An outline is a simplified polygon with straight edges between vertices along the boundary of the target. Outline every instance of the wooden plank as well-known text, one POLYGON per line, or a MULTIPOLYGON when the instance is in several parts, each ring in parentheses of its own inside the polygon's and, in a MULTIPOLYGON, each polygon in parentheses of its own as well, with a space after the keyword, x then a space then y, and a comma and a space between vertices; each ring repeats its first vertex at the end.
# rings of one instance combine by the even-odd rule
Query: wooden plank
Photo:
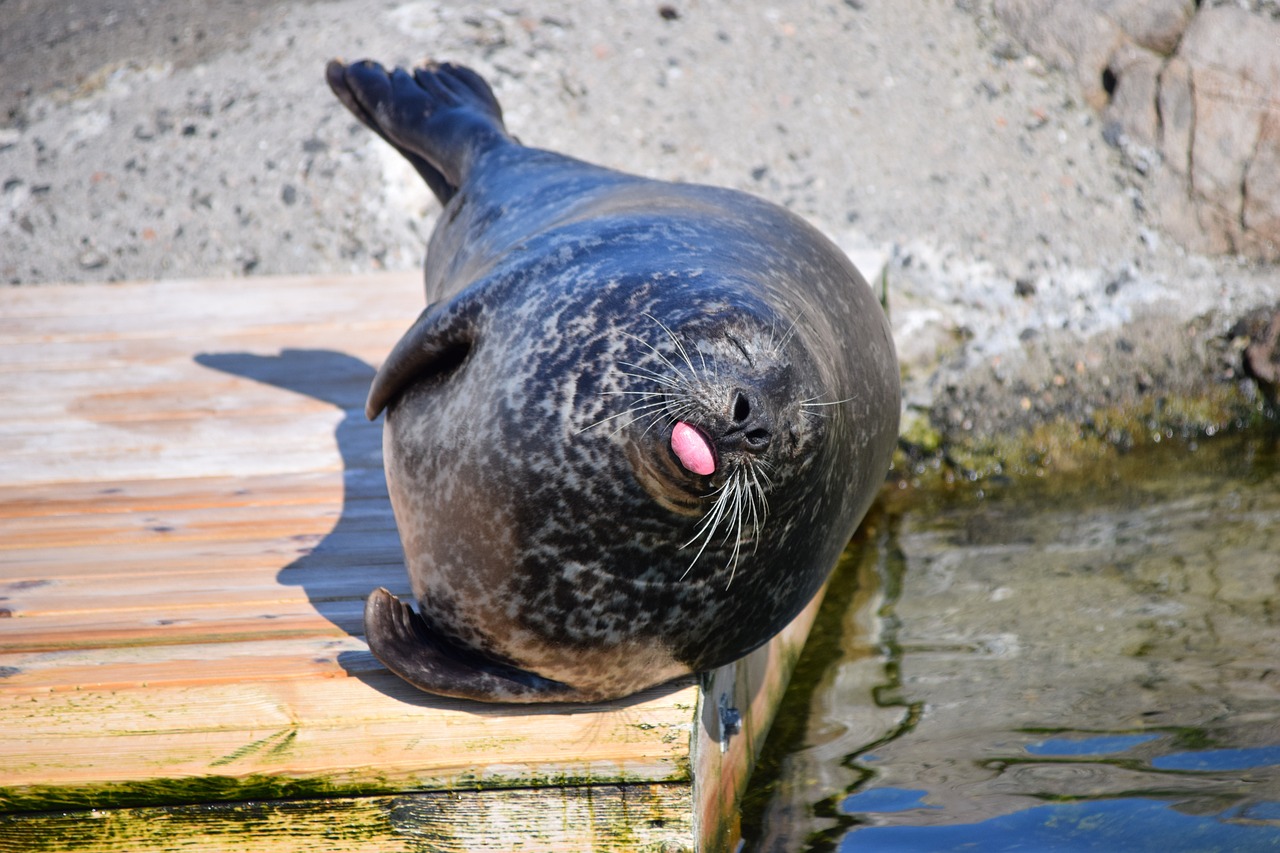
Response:
POLYGON ((105 545, 112 544, 135 545, 159 539, 169 543, 214 541, 222 539, 272 539, 298 534, 305 535, 329 532, 340 515, 364 531, 386 529, 385 514, 374 510, 344 513, 339 507, 313 504, 291 511, 281 508, 269 510, 259 507, 219 507, 215 509, 165 510, 114 516, 103 520, 99 515, 93 523, 77 524, 78 519, 50 518, 0 519, 0 550, 24 549, 38 545, 61 547, 85 544, 105 545))
POLYGON ((64 492, 60 497, 64 511, 59 514, 32 504, 9 507, 0 498, 0 549, 13 547, 22 535, 33 541, 51 541, 77 532, 72 539, 89 537, 100 542, 118 541, 121 537, 132 538, 158 521, 172 534, 193 535, 206 530, 216 538, 218 529, 230 528, 270 529, 281 524, 309 523, 317 527, 341 517, 364 530, 383 529, 389 525, 387 497, 382 489, 368 493, 352 491, 343 495, 343 477, 336 472, 324 480, 313 480, 311 492, 294 496, 262 496, 241 489, 242 494, 232 495, 194 486, 174 505, 140 505, 135 501, 127 508, 117 505, 113 494, 102 494, 78 512, 64 492))
POLYGON ((4 344, 0 351, 0 374, 36 370, 46 374, 86 371, 115 371, 127 380, 136 367, 190 358, 201 351, 254 353, 263 356, 278 354, 285 340, 289 348, 308 349, 332 348, 339 340, 343 351, 364 364, 377 364, 386 354, 384 347, 388 337, 393 337, 406 327, 406 317, 372 322, 351 321, 291 326, 286 337, 269 331, 247 331, 232 329, 204 330, 199 339, 216 345, 216 349, 195 349, 187 339, 173 335, 158 337, 154 336, 37 334, 26 328, 11 329, 9 334, 0 337, 4 344))
MULTIPOLYGON (((221 417, 138 421, 125 425, 66 420, 56 433, 38 425, 8 424, 0 430, 6 453, 0 460, 0 481, 10 486, 29 486, 52 482, 108 482, 166 477, 184 478, 267 475, 342 469, 342 457, 333 439, 343 420, 342 412, 325 410, 285 417, 277 414, 254 418, 233 419, 221 417)), ((372 463, 380 454, 379 443, 367 438, 357 446, 372 463)))
POLYGON ((311 534, 291 536, 288 541, 268 540, 215 541, 195 548, 183 544, 169 549, 158 545, 141 550, 131 547, 82 546, 55 548, 35 548, 19 552, 0 552, 0 573, 23 584, 35 580, 117 574, 134 570, 199 573, 239 567, 272 565, 282 570, 297 567, 280 563, 305 558, 307 568, 339 564, 357 571, 362 567, 401 562, 399 538, 391 533, 352 535, 340 533, 336 528, 322 540, 311 534))
POLYGON ((697 688, 661 689, 607 705, 512 709, 426 696, 386 672, 350 677, 97 691, 0 693, 0 725, 8 732, 26 732, 20 744, 7 743, 0 811, 44 810, 52 799, 71 807, 146 804, 170 779, 220 779, 229 799, 238 799, 235 781, 288 780, 317 790, 371 792, 534 786, 556 779, 585 783, 687 781, 690 720, 697 688))
POLYGON ((329 798, 161 808, 142 808, 31 815, 0 815, 0 849, 55 853, 117 853, 122 850, 144 853, 191 850, 242 853, 247 847, 256 853, 295 853, 299 850, 350 851, 469 853, 586 853, 590 851, 662 851, 668 853, 691 850, 691 814, 689 786, 681 784, 558 786, 537 789, 470 792, 467 796, 440 793, 361 798, 329 798))
POLYGON ((403 566, 397 561, 378 566, 291 570, 285 575, 254 568, 245 570, 156 575, 142 572, 52 581, 22 581, 0 587, 7 620, 83 618, 90 614, 113 613, 177 613, 219 605, 251 606, 258 602, 315 602, 345 598, 363 598, 377 586, 408 592, 408 581, 403 566))
MULTIPOLYGON (((140 370, 123 383, 115 377, 121 371, 76 371, 72 374, 48 373, 27 377, 32 383, 39 381, 39 387, 27 389, 9 388, 6 397, 18 410, 6 419, 1 437, 12 435, 16 440, 42 431, 48 436, 48 424, 51 417, 66 417, 66 435, 84 438, 79 434, 104 424, 125 429, 162 428, 174 421, 173 427, 190 428, 204 422, 214 426, 227 422, 237 427, 319 416, 337 420, 333 405, 327 401, 311 400, 298 394, 280 395, 279 390, 250 385, 248 379, 206 384, 201 376, 188 374, 161 378, 145 385, 150 376, 140 370), (110 382, 110 390, 102 390, 110 382)), ((364 395, 336 386, 334 392, 348 396, 344 414, 363 416, 364 395)), ((351 388, 368 388, 368 380, 351 384, 351 388)))
POLYGON ((365 421, 362 403, 375 365, 421 308, 417 274, 355 278, 294 278, 10 289, 0 298, 0 428, 0 839, 48 839, 58 849, 244 848, 243 820, 253 815, 253 849, 319 844, 380 849, 633 849, 636 843, 716 850, 733 832, 730 818, 812 614, 808 609, 779 641, 712 675, 703 692, 691 680, 597 706, 508 707, 456 701, 420 693, 383 669, 361 636, 363 599, 376 585, 409 592, 381 469, 379 424, 365 421), (720 704, 740 709, 743 729, 731 735, 721 729, 720 704), (352 833, 333 833, 344 818, 352 833))
POLYGON ((170 644, 161 645, 0 653, 0 665, 5 693, 43 693, 86 690, 113 691, 163 686, 190 686, 232 681, 358 676, 383 670, 381 664, 369 653, 364 641, 350 635, 302 638, 282 638, 237 642, 170 644))
POLYGON ((56 299, 48 299, 52 287, 6 288, 0 295, 0 338, 16 341, 59 340, 77 336, 103 338, 126 336, 164 338, 206 333, 210 330, 260 330, 273 334, 294 325, 322 327, 339 323, 372 323, 399 318, 406 327, 424 305, 420 275, 403 272, 340 276, 283 276, 255 279, 185 279, 60 286, 56 299), (262 287, 246 286, 246 280, 262 287), (167 325, 170 318, 181 322, 167 325))
POLYGON ((718 668, 703 679, 691 749, 695 834, 698 850, 735 850, 740 837, 740 806, 749 777, 823 599, 826 586, 775 639, 735 663, 718 668))
POLYGON ((265 506, 332 503, 339 491, 346 489, 346 499, 385 499, 385 480, 380 466, 347 469, 339 476, 330 471, 301 472, 287 476, 256 476, 244 478, 154 479, 114 482, 110 484, 65 482, 25 486, 19 489, 0 485, 0 518, 31 518, 49 515, 86 516, 223 506, 265 506))
POLYGON ((362 630, 363 603, 359 601, 286 602, 268 601, 183 611, 178 610, 140 614, 91 614, 75 619, 71 630, 66 619, 1 619, 7 623, 0 638, 0 652, 102 648, 117 646, 162 645, 242 641, 268 637, 289 638, 356 634, 362 630))
MULTIPOLYGON (((0 464, 0 476, 13 485, 32 485, 51 482, 111 482, 115 479, 136 479, 168 473, 175 477, 189 478, 218 476, 247 477, 263 474, 282 474, 320 470, 339 470, 340 462, 335 453, 327 452, 319 444, 299 449, 270 448, 261 460, 255 460, 242 450, 222 450, 214 444, 193 453, 184 448, 158 443, 132 445, 124 455, 118 450, 104 450, 86 454, 45 455, 38 468, 14 463, 0 464)), ((27 460, 40 458, 34 454, 25 454, 27 460)))

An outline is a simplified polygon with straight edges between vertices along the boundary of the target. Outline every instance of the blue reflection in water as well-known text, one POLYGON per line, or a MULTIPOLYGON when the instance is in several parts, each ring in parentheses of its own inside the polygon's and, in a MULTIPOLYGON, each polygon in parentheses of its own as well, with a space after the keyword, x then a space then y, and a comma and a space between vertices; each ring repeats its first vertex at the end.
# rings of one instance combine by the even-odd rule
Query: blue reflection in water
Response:
POLYGON ((1158 757, 1150 761, 1153 767, 1163 770, 1199 771, 1220 771, 1243 770, 1261 767, 1280 766, 1280 745, 1267 747, 1220 749, 1178 753, 1158 757))
POLYGON ((893 787, 882 787, 865 790, 847 797, 841 804, 841 810, 845 813, 859 813, 872 812, 883 813, 904 811, 917 808, 941 808, 941 806, 925 804, 921 802, 928 792, 924 790, 908 789, 893 787))
POLYGON ((971 824, 940 826, 887 826, 856 829, 843 836, 839 850, 851 853, 866 851, 918 851, 922 853, 963 850, 992 851, 1153 851, 1160 853, 1204 853, 1208 851, 1280 851, 1280 835, 1274 827, 1228 823, 1220 817, 1182 814, 1165 802, 1137 797, 1105 801, 1075 802, 1045 805, 971 824))
POLYGON ((1081 739, 1051 738, 1027 746, 1026 751, 1035 755, 1060 756, 1106 755, 1126 751, 1140 744, 1159 738, 1160 734, 1140 734, 1138 735, 1110 735, 1081 739))
POLYGON ((1250 804, 1240 808, 1239 817, 1250 820, 1273 821, 1280 825, 1280 802, 1263 802, 1250 804))

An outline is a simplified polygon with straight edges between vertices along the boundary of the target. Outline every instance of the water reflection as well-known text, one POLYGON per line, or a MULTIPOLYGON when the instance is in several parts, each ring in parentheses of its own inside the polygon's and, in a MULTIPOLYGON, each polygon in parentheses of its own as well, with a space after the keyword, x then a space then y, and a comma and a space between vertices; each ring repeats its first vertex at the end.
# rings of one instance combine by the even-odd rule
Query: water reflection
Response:
POLYGON ((1036 743, 1029 744, 1025 750, 1035 755, 1062 756, 1105 755, 1124 752, 1136 746, 1159 738, 1158 734, 1144 735, 1107 735, 1078 738, 1052 738, 1036 743))
POLYGON ((1280 474, 1276 443, 1255 437, 1128 458, 1093 480, 1010 486, 980 500, 964 495, 926 495, 873 519, 864 549, 851 554, 823 614, 757 774, 742 822, 750 850, 1256 850, 1280 849, 1280 474))
POLYGON ((838 847, 842 851, 918 851, 924 853, 953 850, 1002 851, 1122 851, 1129 853, 1180 851, 1260 851, 1280 848, 1274 832, 1246 822, 1221 823, 1216 818, 1182 813, 1164 801, 1138 798, 1123 798, 1106 801, 1090 801, 1043 805, 977 823, 940 826, 870 827, 846 836, 838 847))
POLYGON ((1151 763, 1154 768, 1166 770, 1200 771, 1221 770, 1246 770, 1260 768, 1280 768, 1280 745, 1268 747, 1239 749, 1222 749, 1179 753, 1155 758, 1151 763))

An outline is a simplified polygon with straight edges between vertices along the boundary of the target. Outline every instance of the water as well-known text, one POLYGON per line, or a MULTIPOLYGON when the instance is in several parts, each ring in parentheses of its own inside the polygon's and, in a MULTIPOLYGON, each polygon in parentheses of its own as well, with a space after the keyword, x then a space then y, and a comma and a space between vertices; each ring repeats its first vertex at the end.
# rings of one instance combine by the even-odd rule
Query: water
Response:
POLYGON ((746 849, 768 851, 1124 850, 1129 851, 1280 851, 1280 443, 1274 438, 1242 437, 1135 453, 1089 475, 966 489, 949 494, 912 494, 868 519, 861 547, 851 549, 836 577, 755 775, 742 817, 746 849))

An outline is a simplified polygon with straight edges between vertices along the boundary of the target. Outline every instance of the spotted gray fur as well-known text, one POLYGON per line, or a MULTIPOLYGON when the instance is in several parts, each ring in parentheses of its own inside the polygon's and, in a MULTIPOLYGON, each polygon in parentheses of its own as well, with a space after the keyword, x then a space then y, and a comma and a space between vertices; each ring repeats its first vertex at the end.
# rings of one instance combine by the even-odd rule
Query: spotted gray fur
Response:
POLYGON ((592 701, 618 696, 734 660, 765 642, 793 618, 821 586, 884 478, 898 423, 899 397, 896 359, 886 319, 861 275, 836 247, 796 216, 754 197, 720 188, 651 181, 518 144, 506 133, 492 92, 474 72, 450 64, 389 72, 374 63, 334 64, 327 70, 330 84, 349 109, 410 159, 445 205, 426 255, 426 309, 388 358, 371 389, 368 413, 386 412, 384 446, 388 483, 419 613, 381 589, 369 598, 365 628, 374 653, 404 678, 430 692, 494 701, 592 701), (684 469, 670 447, 677 420, 697 426, 716 448, 717 469, 706 477, 684 469))

